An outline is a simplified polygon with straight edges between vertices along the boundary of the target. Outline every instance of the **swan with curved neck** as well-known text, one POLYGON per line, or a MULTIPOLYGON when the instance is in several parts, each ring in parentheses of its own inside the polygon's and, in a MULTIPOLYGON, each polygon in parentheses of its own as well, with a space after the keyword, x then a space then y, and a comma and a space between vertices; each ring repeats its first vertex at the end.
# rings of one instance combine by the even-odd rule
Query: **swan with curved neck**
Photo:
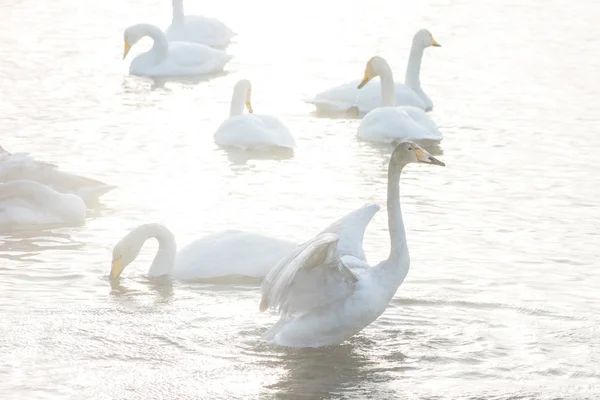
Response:
POLYGON ((356 87, 360 90, 375 77, 379 76, 381 81, 381 103, 379 107, 369 112, 361 121, 358 128, 358 136, 365 140, 388 143, 397 141, 412 140, 431 140, 438 141, 442 140, 442 135, 432 119, 420 108, 409 106, 396 106, 395 86, 392 72, 386 60, 378 56, 374 56, 368 62, 365 69, 364 78, 356 87))
POLYGON ((80 225, 85 222, 86 212, 86 206, 82 198, 76 195, 58 192, 40 183, 24 180, 16 180, 0 184, 0 232, 6 229, 12 229, 24 226, 47 225, 80 225))
POLYGON ((388 258, 373 267, 368 265, 362 249, 362 239, 367 224, 378 209, 367 206, 358 210, 359 214, 347 221, 341 229, 324 231, 311 240, 299 246, 268 273, 263 282, 260 309, 277 308, 281 316, 280 320, 263 335, 269 343, 293 347, 319 347, 338 344, 362 330, 382 314, 407 275, 410 262, 399 197, 399 181, 402 170, 409 163, 445 165, 414 143, 404 142, 397 146, 392 155, 388 169, 388 224, 391 246, 388 258))
POLYGON ((169 41, 180 41, 204 44, 208 46, 220 49, 224 49, 231 43, 231 39, 237 34, 233 31, 222 22, 214 18, 209 18, 202 16, 184 15, 183 0, 172 0, 173 15, 171 24, 165 32, 166 36, 169 41))
POLYGON ((250 81, 243 79, 236 83, 233 92, 230 108, 230 116, 220 126, 214 134, 215 143, 220 146, 237 148, 248 150, 269 151, 275 149, 292 150, 295 146, 295 141, 289 130, 278 118, 268 115, 254 114, 251 101, 252 87, 250 81), (250 114, 242 114, 245 106, 250 114))
POLYGON ((226 276, 233 276, 263 277, 267 272, 281 257, 294 248, 295 244, 286 240, 268 237, 248 232, 229 230, 214 234, 208 235, 187 245, 178 252, 175 238, 172 232, 165 226, 155 223, 141 225, 134 229, 115 245, 113 251, 110 278, 115 279, 120 277, 125 267, 136 259, 147 240, 153 238, 158 241, 158 250, 148 272, 148 276, 160 276, 167 275, 182 279, 212 278, 226 276))
POLYGON ((144 37, 150 37, 154 42, 152 48, 147 52, 139 55, 132 60, 130 67, 130 73, 135 75, 155 77, 166 76, 196 76, 214 73, 222 71, 226 63, 233 57, 223 51, 217 50, 199 43, 176 42, 169 43, 164 33, 156 26, 149 24, 137 24, 127 28, 124 33, 124 46, 123 59, 125 59, 131 48, 144 37))
MULTIPOLYGON (((380 82, 374 81, 368 84, 362 91, 358 91, 356 87, 358 80, 326 90, 306 102, 313 104, 317 107, 317 112, 327 114, 346 113, 351 109, 358 109, 360 114, 367 113, 380 105, 381 101, 380 92, 380 82)), ((425 49, 430 46, 441 47, 428 30, 422 29, 415 33, 413 38, 406 70, 405 83, 395 83, 395 104, 413 106, 429 112, 434 108, 431 100, 422 89, 420 79, 420 73, 422 60, 425 49)))

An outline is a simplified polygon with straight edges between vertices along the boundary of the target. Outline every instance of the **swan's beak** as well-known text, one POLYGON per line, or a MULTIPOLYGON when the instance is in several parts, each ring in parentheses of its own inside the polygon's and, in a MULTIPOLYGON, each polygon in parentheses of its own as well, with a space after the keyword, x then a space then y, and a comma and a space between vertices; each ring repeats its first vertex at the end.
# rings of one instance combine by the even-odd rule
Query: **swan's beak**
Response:
POLYGON ((368 83, 371 79, 367 74, 365 74, 363 79, 360 83, 357 88, 360 89, 368 83))
POLYGON ((432 37, 431 41, 431 45, 437 47, 441 47, 441 45, 432 37))
POLYGON ((445 166, 445 163, 432 156, 426 151, 422 149, 419 148, 414 150, 415 153, 419 162, 422 163, 432 164, 441 166, 445 166))
POLYGON ((131 48, 130 44, 126 41, 124 41, 124 48, 123 59, 125 59, 127 55, 131 48))
POLYGON ((121 257, 116 257, 112 262, 110 275, 111 279, 115 279, 119 277, 122 272, 124 268, 124 266, 121 261, 121 257))
POLYGON ((249 100, 247 100, 245 104, 247 109, 249 113, 253 113, 253 107, 252 109, 251 101, 249 100))

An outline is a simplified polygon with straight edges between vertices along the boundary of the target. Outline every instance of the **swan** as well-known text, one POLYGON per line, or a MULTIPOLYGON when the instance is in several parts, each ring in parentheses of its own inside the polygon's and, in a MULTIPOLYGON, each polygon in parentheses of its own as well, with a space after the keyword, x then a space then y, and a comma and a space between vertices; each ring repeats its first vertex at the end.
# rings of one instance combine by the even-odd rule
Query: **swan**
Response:
POLYGON ((433 121, 422 109, 411 106, 395 106, 395 89, 392 72, 386 60, 378 56, 374 56, 367 63, 363 79, 357 87, 360 89, 376 76, 381 77, 381 95, 382 101, 381 106, 368 112, 361 121, 358 128, 358 136, 365 140, 388 143, 396 141, 413 140, 431 140, 442 141, 442 135, 433 121))
POLYGON ((367 225, 379 207, 375 205, 368 205, 356 211, 351 220, 347 220, 336 230, 327 229, 296 248, 269 271, 262 283, 260 312, 270 308, 278 309, 280 316, 278 322, 267 330, 263 337, 271 344, 293 347, 319 347, 339 344, 362 330, 381 315, 407 275, 409 267, 409 255, 404 228, 399 197, 399 181, 402 170, 409 163, 423 163, 444 166, 442 162, 432 156, 416 144, 409 142, 403 142, 395 148, 390 159, 388 171, 388 219, 391 249, 387 259, 372 267, 367 262, 362 246, 363 235, 367 225))
MULTIPOLYGON (((341 85, 331 88, 317 94, 314 98, 305 100, 305 102, 315 105, 318 112, 329 113, 347 112, 355 107, 361 115, 378 107, 381 102, 380 81, 371 81, 360 93, 357 89, 358 80, 341 85)), ((429 46, 442 47, 427 29, 421 29, 414 35, 406 71, 405 83, 396 83, 396 104, 401 105, 410 105, 428 111, 433 110, 433 103, 423 90, 420 81, 420 68, 424 50, 429 46)))
POLYGON ((277 261, 291 251, 296 245, 292 242, 280 239, 266 237, 258 234, 233 230, 229 230, 206 236, 190 243, 178 251, 173 233, 165 226, 155 223, 150 223, 136 227, 115 245, 113 250, 110 276, 113 280, 119 278, 125 267, 131 263, 138 255, 145 242, 152 237, 158 241, 159 248, 148 272, 148 276, 157 276, 168 275, 178 279, 197 279, 239 275, 251 277, 262 278, 277 261))
POLYGON ((228 27, 222 22, 216 19, 199 16, 184 16, 183 0, 172 0, 173 14, 172 22, 165 32, 166 36, 169 41, 177 41, 198 43, 219 49, 224 49, 231 43, 231 39, 237 34, 228 27))
POLYGON ((149 24, 137 24, 127 28, 124 33, 124 60, 133 45, 147 35, 154 40, 154 45, 149 51, 135 57, 130 65, 130 74, 141 76, 155 77, 178 76, 196 76, 220 72, 233 56, 223 51, 212 48, 203 44, 183 42, 168 42, 164 33, 156 26, 149 24))
POLYGON ((217 145, 225 147, 235 147, 247 150, 268 150, 276 148, 291 149, 295 148, 295 141, 289 130, 280 120, 275 117, 267 115, 254 114, 251 103, 251 84, 248 80, 242 79, 235 85, 231 102, 229 118, 222 123, 214 134, 214 140, 217 145), (249 114, 243 114, 244 105, 247 107, 249 114))
POLYGON ((84 223, 86 215, 86 207, 84 201, 78 195, 60 193, 42 184, 36 182, 23 180, 17 180, 0 184, 0 232, 24 226, 57 225, 80 225, 84 223))
POLYGON ((83 199, 87 206, 97 204, 99 197, 116 187, 93 179, 66 172, 60 171, 56 165, 48 162, 36 160, 27 153, 9 153, 0 146, 0 182, 6 182, 18 180, 26 180, 40 183, 62 193, 68 193, 77 195, 83 199))

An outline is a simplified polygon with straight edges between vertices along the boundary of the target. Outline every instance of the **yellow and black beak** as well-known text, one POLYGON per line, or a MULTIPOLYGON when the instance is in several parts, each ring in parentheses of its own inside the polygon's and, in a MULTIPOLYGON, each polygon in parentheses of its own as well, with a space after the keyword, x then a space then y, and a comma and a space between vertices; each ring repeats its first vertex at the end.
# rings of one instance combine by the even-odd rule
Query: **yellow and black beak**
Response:
POLYGON ((365 74, 363 79, 357 87, 359 89, 360 89, 366 85, 371 79, 367 74, 365 74))
POLYGON ((119 277, 121 274, 124 268, 124 266, 121 261, 121 257, 117 257, 112 260, 111 270, 110 275, 111 279, 115 279, 119 277))
POLYGON ((431 45, 435 47, 441 47, 441 46, 432 36, 431 41, 431 45))
POLYGON ((432 156, 426 151, 420 148, 415 148, 414 151, 419 162, 422 163, 432 164, 441 166, 445 166, 445 163, 432 156))
POLYGON ((125 39, 124 44, 123 60, 124 59, 125 59, 127 55, 131 48, 131 46, 125 39))
POLYGON ((247 109, 249 113, 253 113, 253 109, 251 103, 250 99, 249 101, 248 99, 245 103, 247 109))

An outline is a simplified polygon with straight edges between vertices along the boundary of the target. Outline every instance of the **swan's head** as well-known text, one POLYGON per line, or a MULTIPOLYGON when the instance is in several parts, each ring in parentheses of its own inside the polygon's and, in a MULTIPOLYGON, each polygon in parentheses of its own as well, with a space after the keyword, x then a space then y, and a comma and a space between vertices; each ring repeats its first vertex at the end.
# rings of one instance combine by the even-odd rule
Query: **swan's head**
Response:
POLYGON ((126 266, 133 262, 138 255, 144 243, 144 239, 140 237, 136 230, 134 230, 117 243, 113 249, 111 270, 110 275, 111 279, 115 279, 119 277, 126 266))
POLYGON ((435 40, 430 32, 426 29, 422 29, 417 31, 413 38, 413 45, 417 45, 423 48, 432 46, 437 47, 441 47, 441 45, 435 40))
POLYGON ((389 65, 385 59, 379 56, 373 56, 367 63, 364 73, 363 79, 358 86, 359 89, 366 85, 368 82, 377 76, 379 76, 380 72, 383 68, 389 69, 389 65))
POLYGON ((397 146, 392 154, 392 162, 396 165, 405 165, 409 163, 422 163, 445 166, 443 162, 434 157, 421 147, 413 142, 403 142, 397 146))
POLYGON ((243 99, 245 105, 249 113, 253 113, 253 110, 251 102, 251 91, 252 89, 250 81, 245 79, 241 79, 236 85, 235 84, 233 97, 235 98, 243 99))
POLYGON ((123 59, 125 59, 132 46, 133 46, 140 40, 147 35, 147 31, 144 28, 142 24, 137 24, 139 25, 134 25, 129 27, 125 29, 124 36, 124 46, 123 59))

